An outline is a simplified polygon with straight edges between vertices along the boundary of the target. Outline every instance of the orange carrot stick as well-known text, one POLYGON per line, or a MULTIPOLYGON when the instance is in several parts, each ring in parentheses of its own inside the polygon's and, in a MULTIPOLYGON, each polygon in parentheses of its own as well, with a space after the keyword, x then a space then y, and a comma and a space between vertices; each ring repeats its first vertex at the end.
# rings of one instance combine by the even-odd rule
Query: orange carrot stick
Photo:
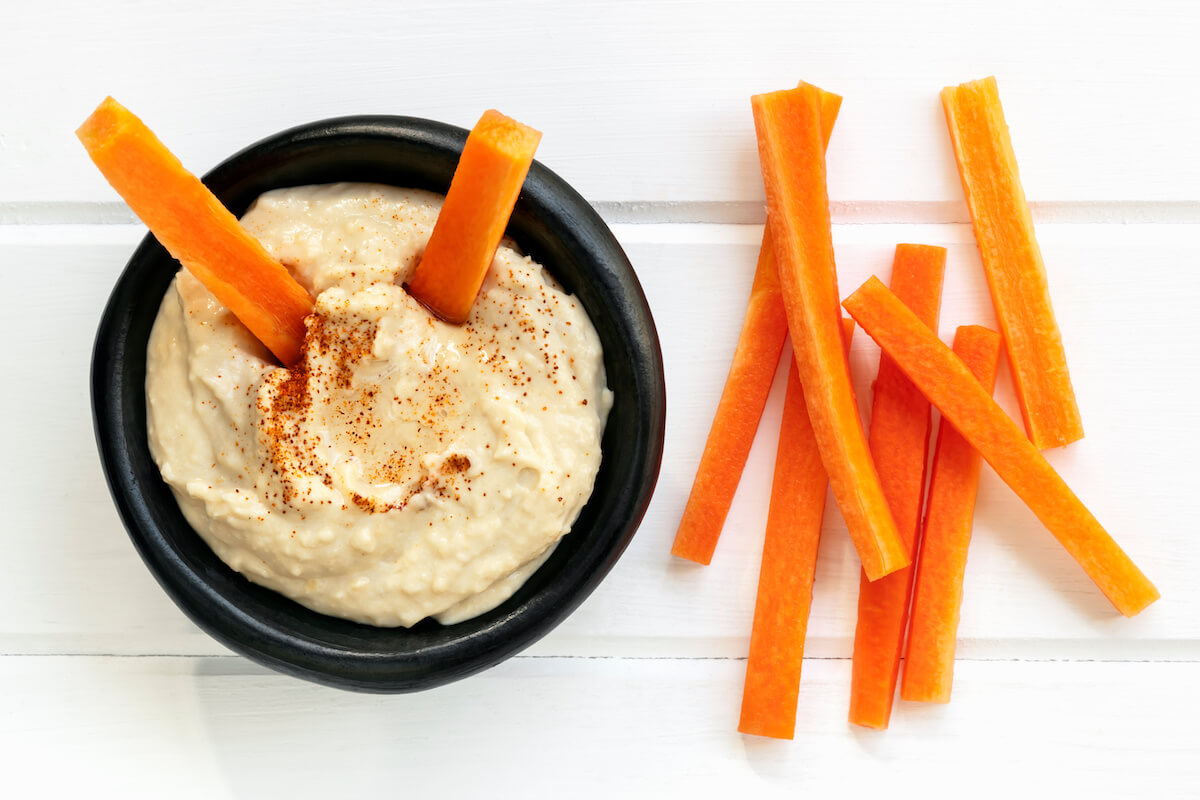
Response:
POLYGON ((958 357, 876 278, 871 278, 842 303, 853 317, 982 456, 1064 546, 1117 609, 1128 617, 1136 614, 1160 597, 1155 587, 1109 535, 1015 423, 1001 409, 958 357))
POLYGON ((99 170, 166 249, 206 286, 285 366, 297 362, 305 333, 304 318, 312 311, 313 301, 305 289, 247 232, 213 194, 173 156, 141 120, 109 96, 76 132, 99 170))
POLYGON ((768 204, 768 220, 774 240, 784 302, 800 376, 821 455, 834 493, 868 577, 875 579, 908 565, 910 559, 886 503, 855 402, 847 358, 843 351, 826 184, 825 160, 821 141, 819 96, 815 87, 806 86, 752 97, 760 160, 768 204))
MULTIPOLYGON (((787 323, 769 225, 764 232, 750 299, 733 359, 685 509, 671 551, 674 555, 703 564, 710 563, 749 453, 771 386, 787 332, 787 323)), ((822 133, 827 146, 840 106, 842 97, 820 90, 822 133)))
POLYGON ((493 110, 487 110, 469 135, 425 251, 408 284, 407 289, 438 317, 456 324, 465 321, 496 253, 532 161, 542 133, 493 110))
MULTIPOLYGON (((916 573, 901 693, 903 700, 946 703, 950 700, 956 639, 969 541, 981 467, 980 455, 951 424, 944 420, 940 423, 927 504, 925 523, 916 573)), ((994 386, 1001 347, 1001 337, 995 332, 981 326, 962 326, 957 329, 953 349, 982 387, 990 394, 994 386)))
MULTIPOLYGON (((870 447, 888 503, 911 558, 916 559, 931 425, 930 404, 886 353, 882 354, 875 383, 869 438, 870 447)), ((853 656, 849 721, 857 725, 882 729, 888 726, 894 699, 909 608, 913 571, 910 565, 873 582, 864 573, 861 577, 853 656)), ((891 282, 892 290, 932 332, 937 330, 946 255, 945 248, 901 243, 896 247, 891 282)))
POLYGON ((746 313, 734 356, 671 551, 674 555, 706 565, 710 563, 749 453, 772 383, 787 332, 787 325, 769 231, 765 231, 746 313))
POLYGON ((1059 330, 1051 305, 1045 266, 1036 238, 1030 211, 1020 182, 1016 160, 994 77, 943 89, 941 97, 962 183, 993 302, 1005 342, 1028 438, 1040 449, 1065 445, 1082 438, 1084 434, 1059 330))
MULTIPOLYGON (((805 640, 828 478, 821 462, 794 359, 790 366, 762 558, 739 727, 741 733, 787 739, 793 738, 805 640)), ((853 331, 853 321, 843 319, 845 346, 848 350, 853 331)))

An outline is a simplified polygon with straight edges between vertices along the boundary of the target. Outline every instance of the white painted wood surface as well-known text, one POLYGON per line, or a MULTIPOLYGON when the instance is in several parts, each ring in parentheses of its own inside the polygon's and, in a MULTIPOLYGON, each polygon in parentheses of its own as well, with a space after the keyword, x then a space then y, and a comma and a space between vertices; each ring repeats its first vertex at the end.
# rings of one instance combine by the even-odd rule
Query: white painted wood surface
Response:
MULTIPOLYGON (((805 791, 855 795, 901 782, 934 797, 970 787, 1110 796, 1190 796, 1200 775, 1200 735, 1189 718, 1200 704, 1200 560, 1195 347, 1200 338, 1200 106, 1194 103, 1200 9, 1189 3, 625 3, 448 3, 212 2, 187 10, 137 2, 95 4, 74 0, 47 10, 28 2, 4 10, 0 49, 0 259, 7 285, 0 310, 0 371, 6 552, 0 585, 0 795, 150 796, 173 784, 185 797, 326 796, 393 789, 467 796, 499 794, 794 796, 805 791), (198 171, 256 139, 293 124, 345 113, 407 113, 469 125, 483 108, 496 105, 547 132, 539 156, 600 206, 629 252, 657 317, 666 359, 670 401, 665 466, 646 522, 610 577, 571 619, 521 657, 465 682, 418 696, 372 699, 278 677, 231 655, 190 624, 151 580, 124 534, 104 487, 92 439, 86 381, 92 334, 107 292, 142 231, 88 163, 70 132, 108 92, 135 109, 198 171), (828 157, 842 294, 874 272, 886 276, 895 242, 916 241, 950 248, 942 336, 961 323, 993 323, 937 100, 941 85, 997 73, 1046 259, 1088 439, 1049 457, 1163 591, 1163 600, 1134 620, 1120 619, 1054 541, 990 473, 985 473, 969 570, 955 701, 945 709, 900 705, 888 734, 851 731, 844 722, 858 568, 837 513, 827 515, 795 743, 749 740, 734 733, 781 397, 776 391, 712 567, 691 567, 666 555, 737 334, 761 229, 762 201, 747 97, 806 78, 847 96, 828 157)), ((859 336, 851 358, 865 407, 878 350, 859 336)), ((1013 391, 1005 376, 997 393, 1011 412, 1013 391)))
POLYGON ((1200 58, 1194 45, 1196 11, 1190 2, 1043 2, 963 3, 860 0, 832 3, 742 2, 485 2, 358 3, 323 0, 212 0, 182 12, 173 4, 67 0, 50 13, 22 2, 0 32, 6 120, 0 157, 0 202, 112 202, 112 192, 90 166, 71 133, 97 100, 110 93, 139 112, 188 164, 210 165, 250 142, 292 125, 328 116, 357 113, 407 113, 470 126, 483 108, 496 105, 548 132, 538 154, 595 202, 762 204, 748 95, 809 80, 847 97, 829 150, 831 197, 848 203, 945 203, 941 212, 961 216, 960 193, 936 91, 945 85, 997 73, 1030 198, 1048 202, 1125 201, 1183 203, 1195 214, 1200 168, 1189 152, 1200 137, 1200 108, 1192 100, 1200 58))
POLYGON ((0 679, 7 685, 53 685, 53 694, 4 696, 0 717, 0 737, 5 741, 6 781, 25 779, 45 797, 103 796, 192 798, 237 797, 727 797, 738 798, 856 797, 886 786, 898 797, 1189 797, 1200 778, 1193 721, 1179 710, 1200 704, 1194 664, 1150 663, 965 662, 959 668, 955 702, 902 715, 887 733, 845 730, 843 703, 850 665, 842 660, 808 660, 795 742, 771 741, 735 733, 743 662, 724 660, 612 660, 518 657, 479 677, 419 695, 392 697, 354 695, 292 681, 233 658, 166 658, 28 657, 0 659, 0 679))

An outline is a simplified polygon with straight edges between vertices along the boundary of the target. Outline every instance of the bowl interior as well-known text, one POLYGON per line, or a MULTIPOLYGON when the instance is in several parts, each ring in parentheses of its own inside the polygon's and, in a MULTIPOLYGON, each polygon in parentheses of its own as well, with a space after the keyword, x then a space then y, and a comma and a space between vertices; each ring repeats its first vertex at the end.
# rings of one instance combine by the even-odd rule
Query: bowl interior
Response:
MULTIPOLYGON (((491 612, 449 627, 427 620, 409 629, 375 628, 319 614, 248 581, 225 566, 187 524, 148 452, 144 391, 146 345, 157 308, 178 266, 152 236, 144 239, 120 277, 102 317, 93 359, 92 392, 98 445, 114 499, 137 548, 163 587, 195 622, 232 649, 290 674, 346 688, 380 691, 409 691, 441 684, 492 665, 545 635, 591 592, 628 544, 648 504, 660 466, 665 412, 664 380, 658 339, 642 290, 619 244, 585 200, 549 170, 535 162, 512 217, 507 233, 584 305, 600 336, 613 404, 602 443, 603 457, 593 494, 571 531, 548 560, 513 597, 491 612)), ((427 120, 397 117, 349 117, 302 126, 267 139, 226 160, 203 180, 237 216, 260 194, 273 188, 340 181, 365 181, 446 192, 467 131, 427 120)))

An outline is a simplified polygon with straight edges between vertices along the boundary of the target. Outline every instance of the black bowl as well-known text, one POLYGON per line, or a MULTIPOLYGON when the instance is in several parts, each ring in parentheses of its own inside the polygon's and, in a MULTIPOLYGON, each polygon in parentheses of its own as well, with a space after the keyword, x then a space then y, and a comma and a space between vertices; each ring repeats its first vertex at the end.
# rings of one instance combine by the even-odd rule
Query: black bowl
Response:
MULTIPOLYGON (((534 162, 508 227, 508 234, 583 303, 601 338, 608 381, 616 396, 602 441, 603 457, 593 493, 574 526, 549 559, 514 596, 493 611, 452 626, 426 620, 409 629, 376 628, 320 614, 249 581, 226 566, 186 522, 148 451, 144 389, 148 337, 161 299, 179 266, 151 235, 142 241, 121 275, 103 313, 95 343, 91 380, 95 430, 101 458, 115 503, 139 553, 166 592, 195 623, 231 649, 279 671, 332 686, 378 692, 408 692, 444 684, 496 664, 542 637, 580 604, 610 570, 631 539, 648 505, 659 472, 664 434, 665 392, 661 350, 649 308, 627 257, 603 221, 579 194, 543 165, 534 162)), ((281 187, 342 181, 365 181, 446 192, 468 132, 463 129, 422 119, 358 115, 296 127, 250 146, 205 175, 204 182, 238 216, 264 191, 281 187)))

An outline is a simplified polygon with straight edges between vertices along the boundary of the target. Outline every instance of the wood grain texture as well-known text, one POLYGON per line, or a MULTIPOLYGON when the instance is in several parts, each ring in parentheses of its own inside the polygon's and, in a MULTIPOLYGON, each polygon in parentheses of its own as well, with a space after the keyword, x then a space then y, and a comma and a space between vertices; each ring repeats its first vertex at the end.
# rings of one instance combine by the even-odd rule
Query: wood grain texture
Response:
POLYGON ((1038 796, 1183 797, 1200 777, 1200 734, 1181 710, 1200 704, 1194 664, 1046 663, 963 662, 953 705, 937 708, 900 704, 890 732, 851 732, 843 717, 850 665, 843 660, 806 663, 796 741, 768 741, 735 733, 743 661, 543 659, 518 658, 473 679, 419 695, 384 697, 354 695, 295 682, 231 658, 0 657, 0 684, 23 687, 21 692, 0 694, 0 741, 5 741, 5 786, 16 796, 170 796, 174 798, 294 797, 311 798, 374 796, 385 786, 413 797, 665 797, 692 785, 706 797, 868 796, 918 784, 925 797, 952 797, 983 781, 996 796, 1021 795, 1035 785, 1038 796))
MULTIPOLYGON (((1182 225, 1108 226, 1064 225, 1039 228, 1083 413, 1093 435, 1050 459, 1163 592, 1163 600, 1136 620, 1120 620, 1075 564, 1006 487, 986 468, 981 484, 961 628, 963 657, 1200 658, 1200 587, 1191 577, 1200 552, 1192 523, 1200 516, 1194 448, 1200 429, 1194 410, 1196 374, 1179 368, 1180 350, 1200 337, 1200 286, 1191 275, 1200 255, 1200 227, 1182 225)), ((224 651, 185 620, 146 573, 117 519, 100 474, 90 425, 86 380, 92 333, 109 288, 140 233, 136 226, 79 227, 0 227, 0 263, 21 265, 10 274, 10 297, 22 300, 0 317, 0 338, 26 347, 0 349, 0 370, 37 391, 0 393, 0 415, 10 420, 5 497, 12 545, 0 587, 0 653, 219 653, 224 651), (54 359, 26 358, 30 346, 54 359)), ((670 405, 663 475, 646 520, 624 558, 587 603, 532 651, 543 655, 745 656, 783 394, 777 383, 716 557, 707 569, 679 563, 667 553, 726 371, 752 276, 761 229, 750 226, 618 226, 645 288, 662 334, 670 405)), ((947 340, 960 323, 994 324, 969 226, 854 226, 834 227, 843 283, 854 287, 873 272, 887 278, 896 241, 942 244, 949 249, 941 332, 947 340)), ((858 564, 835 506, 829 505, 819 561, 807 652, 814 656, 848 656, 853 627, 858 564)), ((852 365, 864 414, 879 352, 867 338, 854 341, 852 365)), ((1015 414, 1011 383, 1004 373, 996 393, 1002 405, 1015 414)))
POLYGON ((1032 201, 1183 203, 1193 222, 1200 218, 1200 159, 1178 157, 1200 140, 1200 106, 1190 101, 1200 63, 1193 42, 1200 8, 1184 0, 1050 3, 1018 0, 1003 5, 863 0, 822 4, 711 0, 693 3, 593 2, 330 3, 326 0, 215 1, 188 8, 127 0, 105 3, 70 0, 47 12, 35 3, 12 4, 0 29, 0 72, 21 78, 0 82, 5 121, 0 134, 0 202, 113 202, 114 196, 90 167, 70 132, 107 93, 137 112, 194 171, 202 171, 254 140, 296 124, 342 114, 385 113, 425 116, 469 127, 485 108, 496 107, 547 132, 538 156, 595 202, 741 204, 737 214, 760 213, 762 199, 748 98, 753 93, 789 87, 802 77, 846 96, 829 154, 831 196, 835 203, 926 202, 961 220, 965 212, 937 94, 943 86, 993 74, 998 75, 1027 194, 1032 201))

